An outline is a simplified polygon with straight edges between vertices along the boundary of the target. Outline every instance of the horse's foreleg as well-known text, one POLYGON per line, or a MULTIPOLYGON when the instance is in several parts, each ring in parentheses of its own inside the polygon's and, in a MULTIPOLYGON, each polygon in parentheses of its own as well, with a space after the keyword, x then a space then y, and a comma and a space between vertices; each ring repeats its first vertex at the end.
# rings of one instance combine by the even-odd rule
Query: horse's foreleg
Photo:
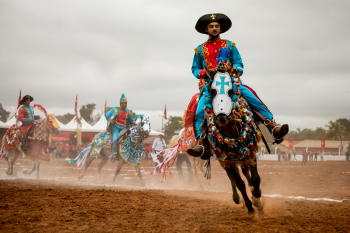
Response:
POLYGON ((13 171, 13 166, 18 157, 18 156, 22 153, 18 150, 15 151, 10 153, 9 152, 5 152, 4 158, 5 156, 5 161, 7 162, 8 166, 8 167, 6 171, 7 176, 8 175, 12 175, 13 171), (13 158, 10 158, 10 156, 14 153, 13 158))
POLYGON ((89 157, 86 161, 82 172, 78 175, 78 179, 82 179, 85 175, 87 169, 95 158, 94 157, 90 157, 90 155, 88 155, 89 157))
POLYGON ((102 160, 98 166, 99 180, 100 182, 101 180, 101 173, 103 166, 107 163, 109 158, 105 155, 103 154, 101 154, 102 158, 102 160))
POLYGON ((195 157, 191 156, 187 154, 188 157, 191 163, 191 167, 193 172, 193 174, 199 185, 201 190, 204 190, 204 187, 201 182, 199 178, 197 170, 196 165, 195 157))
POLYGON ((36 167, 37 171, 36 175, 36 179, 39 179, 39 174, 40 166, 40 162, 37 162, 37 166, 36 167))
POLYGON ((138 164, 135 168, 141 183, 141 186, 145 187, 146 186, 143 181, 142 176, 141 169, 140 168, 140 164, 138 164))
POLYGON ((250 172, 250 168, 242 168, 242 172, 243 174, 246 178, 248 182, 250 189, 251 192, 253 192, 254 187, 252 185, 250 172))
POLYGON ((34 159, 31 159, 32 164, 32 168, 33 169, 29 170, 28 169, 23 171, 24 174, 28 174, 28 175, 35 171, 36 169, 36 164, 34 159))
POLYGON ((237 204, 241 203, 241 199, 237 191, 236 184, 235 180, 230 169, 225 169, 226 172, 231 182, 233 194, 233 201, 237 204))
POLYGON ((249 216, 253 217, 255 213, 255 210, 253 209, 251 200, 248 197, 246 191, 246 187, 244 182, 241 177, 237 168, 232 168, 228 170, 232 175, 234 179, 238 189, 239 189, 245 202, 246 207, 248 208, 248 212, 249 216))
POLYGON ((115 173, 114 177, 112 181, 112 184, 116 183, 115 182, 116 177, 118 176, 121 169, 124 163, 124 160, 120 155, 117 167, 115 173))
POLYGON ((261 205, 261 199, 260 201, 261 193, 260 184, 261 180, 259 174, 258 175, 257 165, 254 165, 250 167, 252 178, 252 185, 254 188, 252 192, 253 196, 253 205, 256 207, 260 207, 261 205))

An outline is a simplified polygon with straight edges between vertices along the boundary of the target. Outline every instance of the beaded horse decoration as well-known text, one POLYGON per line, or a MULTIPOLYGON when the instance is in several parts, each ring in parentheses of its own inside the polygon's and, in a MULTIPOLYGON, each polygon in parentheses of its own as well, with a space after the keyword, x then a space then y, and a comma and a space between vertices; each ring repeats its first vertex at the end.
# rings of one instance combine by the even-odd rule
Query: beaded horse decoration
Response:
POLYGON ((206 118, 206 128, 211 151, 217 158, 223 168, 233 167, 238 164, 245 168, 255 164, 256 153, 259 148, 258 144, 261 138, 261 133, 254 122, 253 114, 245 99, 242 97, 238 88, 240 82, 238 78, 234 73, 232 78, 231 74, 234 67, 230 67, 229 52, 229 48, 221 48, 217 58, 217 67, 215 71, 207 70, 211 77, 204 80, 209 83, 204 87, 200 95, 204 95, 206 118))

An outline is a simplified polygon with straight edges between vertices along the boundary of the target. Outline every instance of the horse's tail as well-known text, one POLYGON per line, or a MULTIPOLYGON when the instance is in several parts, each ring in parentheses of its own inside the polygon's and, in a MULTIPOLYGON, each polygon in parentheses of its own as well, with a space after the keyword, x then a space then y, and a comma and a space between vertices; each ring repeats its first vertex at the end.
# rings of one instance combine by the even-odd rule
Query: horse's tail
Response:
POLYGON ((87 147, 82 150, 76 158, 72 160, 67 158, 66 161, 71 164, 72 162, 73 164, 77 163, 77 167, 82 169, 83 168, 87 158, 91 150, 91 145, 88 145, 87 147))

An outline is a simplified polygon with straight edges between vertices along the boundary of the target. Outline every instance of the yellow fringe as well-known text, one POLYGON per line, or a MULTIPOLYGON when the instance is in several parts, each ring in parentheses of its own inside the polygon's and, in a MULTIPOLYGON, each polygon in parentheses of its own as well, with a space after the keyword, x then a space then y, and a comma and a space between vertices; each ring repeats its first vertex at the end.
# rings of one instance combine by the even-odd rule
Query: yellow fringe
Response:
POLYGON ((254 161, 255 158, 251 158, 250 160, 244 161, 225 161, 218 159, 219 162, 222 167, 222 168, 226 169, 227 168, 234 168, 238 165, 239 165, 243 168, 249 167, 248 168, 253 165, 257 165, 256 164, 254 161))
POLYGON ((197 46, 195 49, 195 52, 198 56, 199 54, 199 50, 197 46))

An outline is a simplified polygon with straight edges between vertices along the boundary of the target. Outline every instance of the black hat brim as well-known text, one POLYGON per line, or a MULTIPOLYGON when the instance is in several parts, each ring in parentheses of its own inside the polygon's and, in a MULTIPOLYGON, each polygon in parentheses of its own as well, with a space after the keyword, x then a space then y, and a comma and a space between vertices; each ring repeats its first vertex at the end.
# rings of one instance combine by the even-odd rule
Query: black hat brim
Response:
POLYGON ((30 103, 31 102, 35 99, 31 96, 29 95, 26 95, 26 97, 25 95, 19 103, 21 105, 23 105, 26 100, 29 99, 30 99, 30 103))
POLYGON ((200 33, 204 34, 208 34, 206 31, 207 25, 213 22, 217 22, 220 24, 221 32, 222 33, 226 32, 227 31, 231 28, 232 24, 231 20, 225 15, 223 14, 206 14, 199 18, 199 19, 196 24, 195 29, 200 33))

